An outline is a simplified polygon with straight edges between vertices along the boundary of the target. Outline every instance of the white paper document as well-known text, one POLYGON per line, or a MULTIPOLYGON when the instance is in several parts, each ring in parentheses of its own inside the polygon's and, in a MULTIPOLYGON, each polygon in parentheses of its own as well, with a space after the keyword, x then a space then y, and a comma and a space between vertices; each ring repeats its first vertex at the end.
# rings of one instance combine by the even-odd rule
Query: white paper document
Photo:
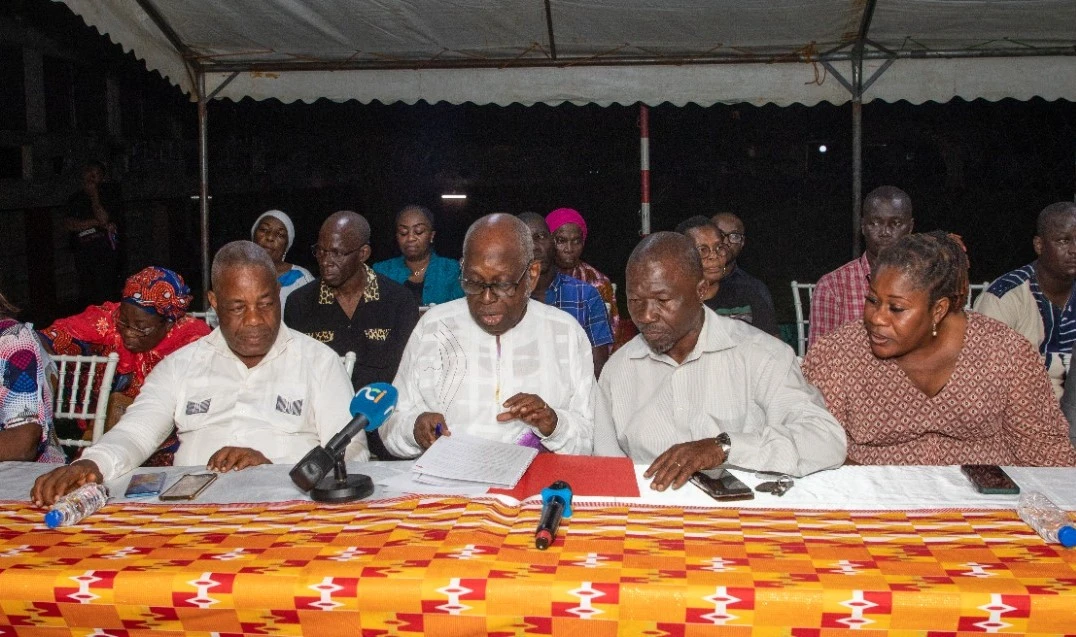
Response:
POLYGON ((493 441, 463 434, 439 437, 415 463, 412 469, 414 473, 444 479, 483 483, 511 489, 515 486, 538 453, 537 449, 504 442, 493 441))

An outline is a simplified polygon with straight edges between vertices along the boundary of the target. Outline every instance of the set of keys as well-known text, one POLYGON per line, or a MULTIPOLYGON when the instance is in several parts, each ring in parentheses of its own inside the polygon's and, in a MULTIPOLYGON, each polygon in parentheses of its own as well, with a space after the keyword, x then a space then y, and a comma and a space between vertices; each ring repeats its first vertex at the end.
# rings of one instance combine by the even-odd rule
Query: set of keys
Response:
MULTIPOLYGON (((778 497, 782 496, 790 489, 794 486, 794 481, 789 475, 782 475, 775 480, 764 481, 756 486, 755 490, 759 492, 768 493, 778 497)), ((773 477, 764 475, 758 477, 773 477)))

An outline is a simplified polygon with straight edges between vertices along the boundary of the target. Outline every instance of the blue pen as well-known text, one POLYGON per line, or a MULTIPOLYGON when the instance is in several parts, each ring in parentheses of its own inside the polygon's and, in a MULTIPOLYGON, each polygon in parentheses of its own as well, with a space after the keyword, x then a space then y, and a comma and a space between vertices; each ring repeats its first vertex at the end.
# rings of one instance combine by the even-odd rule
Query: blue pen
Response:
POLYGON ((439 438, 442 434, 442 425, 443 424, 439 423, 435 426, 435 437, 439 438))

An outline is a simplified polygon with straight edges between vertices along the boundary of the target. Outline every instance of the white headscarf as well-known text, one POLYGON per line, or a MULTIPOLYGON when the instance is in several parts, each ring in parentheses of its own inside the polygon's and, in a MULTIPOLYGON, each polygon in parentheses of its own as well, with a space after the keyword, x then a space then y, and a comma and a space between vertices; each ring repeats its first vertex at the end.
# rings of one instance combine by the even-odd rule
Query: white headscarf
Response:
POLYGON ((272 217, 280 221, 286 228, 288 235, 286 252, 291 249, 295 236, 295 232, 293 222, 287 214, 279 210, 269 210, 258 217, 255 221, 251 229, 251 239, 253 242, 256 229, 262 220, 266 217, 272 217))

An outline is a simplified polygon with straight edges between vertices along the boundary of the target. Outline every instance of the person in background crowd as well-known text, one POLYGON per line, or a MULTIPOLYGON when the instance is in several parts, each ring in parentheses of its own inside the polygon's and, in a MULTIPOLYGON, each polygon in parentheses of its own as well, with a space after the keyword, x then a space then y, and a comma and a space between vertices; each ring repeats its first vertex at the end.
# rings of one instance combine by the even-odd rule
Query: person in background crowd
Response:
POLYGON ((50 364, 49 357, 43 350, 31 327, 16 320, 19 310, 0 292, 0 461, 34 461, 48 463, 64 463, 65 456, 59 445, 53 426, 52 402, 53 398, 46 371, 50 364))
POLYGON ((286 305, 287 298, 293 291, 314 280, 313 275, 303 267, 286 262, 285 257, 293 244, 295 236, 294 224, 287 214, 279 210, 268 210, 256 219, 251 230, 251 240, 268 252, 274 263, 277 273, 277 279, 281 286, 280 295, 282 308, 286 305))
POLYGON ((706 304, 717 313, 743 320, 776 337, 781 336, 772 297, 766 285, 760 280, 744 271, 738 264, 738 258, 742 252, 746 243, 746 235, 743 221, 732 212, 722 212, 712 216, 712 221, 717 227, 725 247, 729 254, 727 273, 722 280, 718 293, 706 304))
POLYGON ((862 320, 846 325, 811 345, 803 364, 804 375, 822 391, 827 405, 846 430, 849 441, 848 461, 855 464, 925 465, 990 464, 1028 466, 1076 465, 1076 452, 1068 439, 1068 426, 1051 391, 1049 380, 1034 347, 1014 330, 982 314, 964 312, 968 289, 968 259, 958 238, 940 231, 905 236, 881 252, 874 263, 862 320))
MULTIPOLYGON (((204 321, 188 316, 186 312, 192 299, 190 291, 181 275, 169 269, 152 266, 143 269, 127 279, 119 303, 109 302, 86 308, 82 313, 58 320, 40 332, 45 347, 53 353, 71 355, 107 355, 115 351, 119 356, 110 402, 128 405, 139 395, 148 375, 164 357, 210 333, 211 329, 204 321)), ((170 466, 179 441, 173 432, 147 461, 147 466, 170 466)))
POLYGON ((700 301, 704 287, 701 261, 692 239, 677 233, 659 232, 642 239, 629 258, 626 275, 629 314, 641 333, 611 356, 599 381, 600 392, 595 417, 595 455, 626 455, 639 463, 651 463, 644 473, 656 491, 680 487, 697 471, 728 465, 750 470, 776 472, 799 476, 841 465, 845 458, 845 432, 827 410, 820 393, 803 379, 791 347, 745 323, 715 314, 700 301))
POLYGON ((114 297, 115 290, 120 280, 121 262, 118 227, 118 222, 122 212, 122 198, 118 187, 107 180, 104 165, 91 161, 82 170, 82 188, 69 198, 64 228, 68 231, 79 275, 78 302, 80 306, 96 305, 114 297))
POLYGON ((1061 398, 1076 336, 1076 202, 1057 202, 1046 207, 1039 213, 1033 245, 1037 260, 997 278, 976 301, 975 310, 1000 321, 1020 333, 1036 346, 1044 362, 1056 397, 1061 398))
MULTIPOLYGON (((31 500, 38 506, 49 506, 59 497, 85 483, 106 481, 129 472, 153 452, 173 428, 178 429, 181 444, 175 459, 180 466, 204 465, 211 471, 226 472, 269 463, 297 463, 312 447, 326 444, 351 418, 348 407, 353 393, 338 355, 325 346, 281 325, 277 271, 266 251, 250 241, 234 241, 219 249, 212 264, 209 300, 221 321, 214 333, 170 355, 152 371, 142 392, 117 425, 73 463, 38 477, 31 490, 31 500)), ((347 446, 346 459, 362 461, 369 457, 362 435, 347 446)))
POLYGON ((857 321, 862 318, 864 299, 868 290, 868 279, 872 272, 878 255, 882 250, 913 231, 914 223, 911 198, 905 192, 893 186, 882 186, 870 192, 865 198, 862 206, 861 231, 865 241, 865 251, 862 256, 825 275, 818 281, 810 302, 808 347, 824 335, 851 321, 857 321))
MULTIPOLYGON (((688 237, 693 241, 700 256, 703 272, 703 289, 701 301, 716 312, 718 311, 710 304, 718 293, 723 280, 729 271, 728 264, 729 252, 723 241, 719 229, 707 218, 700 215, 695 215, 683 221, 675 227, 675 231, 688 237)), ((750 323, 750 319, 744 321, 750 323)))
MULTIPOLYGON (((357 359, 351 380, 355 390, 374 382, 391 382, 397 371, 402 353, 419 317, 418 306, 414 298, 403 286, 377 273, 365 263, 370 255, 370 226, 364 217, 352 211, 339 211, 329 216, 322 225, 313 252, 318 262, 320 277, 292 294, 284 312, 285 324, 326 344, 340 355, 355 351, 357 359)), ((381 459, 392 459, 381 443, 379 432, 374 431, 367 435, 370 452, 381 459)))
POLYGON ((591 342, 595 376, 600 376, 601 370, 609 356, 613 337, 605 304, 595 288, 587 283, 563 274, 554 267, 552 238, 543 216, 533 212, 524 212, 517 216, 530 228, 533 241, 535 259, 542 265, 531 297, 538 301, 559 308, 574 316, 583 328, 591 342))
POLYGON ((421 319, 406 348, 394 385, 400 391, 397 411, 382 428, 385 444, 392 453, 404 457, 417 457, 441 435, 461 433, 563 453, 589 455, 592 449, 594 382, 591 346, 578 322, 568 313, 529 298, 540 273, 540 263, 534 259, 532 232, 524 222, 507 214, 491 214, 474 222, 464 238, 461 285, 466 298, 431 308, 421 319))
POLYGON ((592 266, 580 259, 588 233, 586 223, 580 213, 570 208, 559 208, 546 215, 546 223, 553 237, 555 249, 554 262, 561 273, 583 281, 595 287, 607 305, 610 323, 615 340, 619 333, 620 317, 614 290, 610 279, 592 266))
POLYGON ((406 287, 414 296, 418 305, 427 306, 442 303, 464 297, 459 284, 460 267, 458 261, 437 255, 432 248, 436 232, 432 213, 427 208, 416 205, 407 205, 396 216, 396 239, 402 255, 373 264, 374 271, 406 287))

